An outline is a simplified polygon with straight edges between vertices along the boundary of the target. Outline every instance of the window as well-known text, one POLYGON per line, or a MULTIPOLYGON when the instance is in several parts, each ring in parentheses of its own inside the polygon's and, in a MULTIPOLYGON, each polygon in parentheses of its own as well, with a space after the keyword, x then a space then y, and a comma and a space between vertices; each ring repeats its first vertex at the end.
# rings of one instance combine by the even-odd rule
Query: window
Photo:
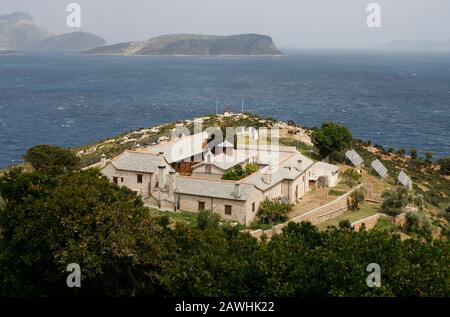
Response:
POLYGON ((225 205, 225 214, 227 215, 231 215, 232 213, 232 206, 228 205, 225 205))
POLYGON ((139 174, 137 176, 137 183, 142 183, 143 181, 143 175, 139 174))
POLYGON ((256 210, 256 204, 254 201, 252 204, 252 212, 255 212, 256 210))
POLYGON ((207 174, 211 174, 212 170, 210 165, 206 165, 205 169, 205 173, 207 174))
POLYGON ((116 184, 118 184, 118 177, 113 177, 113 182, 116 184))
POLYGON ((121 178, 121 183, 125 182, 124 181, 124 178, 121 178))
POLYGON ((199 201, 198 204, 198 211, 206 210, 205 209, 205 202, 199 201))

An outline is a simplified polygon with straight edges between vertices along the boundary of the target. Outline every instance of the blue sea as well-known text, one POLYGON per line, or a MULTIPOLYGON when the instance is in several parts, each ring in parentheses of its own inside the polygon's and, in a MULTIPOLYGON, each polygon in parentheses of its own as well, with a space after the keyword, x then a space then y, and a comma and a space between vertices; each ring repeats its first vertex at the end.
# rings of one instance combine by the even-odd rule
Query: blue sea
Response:
POLYGON ((346 125, 356 137, 389 147, 418 148, 419 152, 432 151, 436 158, 450 155, 450 53, 391 52, 304 50, 300 51, 287 51, 288 56, 280 57, 137 57, 115 56, 85 56, 70 52, 23 52, 17 56, 0 56, 0 167, 16 164, 30 146, 43 143, 72 147, 94 142, 130 130, 197 116, 215 113, 217 96, 221 111, 225 108, 236 111, 241 110, 241 96, 245 101, 245 111, 284 120, 292 120, 305 127, 321 126, 322 122, 330 120, 346 125))

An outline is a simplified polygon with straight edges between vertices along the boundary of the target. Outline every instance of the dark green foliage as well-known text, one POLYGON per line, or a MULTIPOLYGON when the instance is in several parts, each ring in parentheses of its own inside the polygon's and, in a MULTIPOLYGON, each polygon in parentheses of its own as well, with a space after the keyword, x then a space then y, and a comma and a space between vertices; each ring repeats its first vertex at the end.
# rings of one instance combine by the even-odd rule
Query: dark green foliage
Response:
POLYGON ((237 165, 230 169, 231 170, 226 171, 222 177, 222 179, 227 180, 239 180, 243 178, 244 178, 245 172, 244 174, 244 170, 241 165, 237 165))
POLYGON ((350 131, 345 127, 331 122, 327 122, 322 125, 322 127, 313 131, 312 136, 312 141, 315 146, 319 151, 322 156, 325 156, 345 150, 350 144, 352 140, 352 135, 350 131))
POLYGON ((412 202, 413 197, 408 189, 402 186, 398 186, 394 190, 388 189, 383 192, 382 196, 383 200, 381 208, 384 212, 395 215, 402 213, 408 204, 412 202))
POLYGON ((431 162, 431 161, 433 157, 433 152, 429 151, 428 151, 426 152, 425 153, 425 158, 427 162, 431 162))
POLYGON ((355 189, 350 195, 351 202, 350 209, 353 210, 359 209, 359 205, 365 201, 365 199, 366 191, 364 187, 360 187, 360 188, 355 189))
POLYGON ((403 156, 406 154, 406 150, 402 148, 398 149, 400 150, 397 150, 396 154, 403 156))
POLYGON ((432 232, 432 227, 430 219, 427 215, 422 212, 418 211, 411 211, 406 214, 406 218, 405 229, 407 233, 413 233, 417 234, 421 236, 429 237, 432 232))
POLYGON ((287 217, 290 211, 291 212, 293 208, 293 204, 284 203, 280 201, 273 199, 266 198, 260 205, 257 214, 261 223, 276 223, 281 222, 287 220, 287 217))
POLYGON ((197 226, 200 230, 204 230, 209 229, 215 230, 219 228, 220 218, 221 217, 217 214, 213 213, 209 210, 203 210, 198 212, 197 217, 197 226))
POLYGON ((254 163, 248 163, 243 169, 241 165, 236 165, 231 169, 226 172, 222 177, 222 179, 227 180, 239 180, 244 178, 258 171, 259 167, 258 164, 254 163))
POLYGON ((439 160, 438 163, 440 166, 440 170, 443 174, 450 175, 450 157, 446 157, 439 160))
POLYGON ((38 145, 29 149, 24 157, 25 161, 31 164, 35 170, 41 170, 47 168, 65 168, 71 170, 78 168, 80 164, 80 159, 75 155, 71 151, 57 147, 49 145, 38 145))
POLYGON ((343 180, 349 187, 353 187, 360 183, 362 177, 361 176, 356 170, 351 168, 352 169, 348 169, 341 173, 341 176, 343 180))
POLYGON ((160 253, 149 237, 155 236, 156 228, 141 200, 134 192, 114 185, 95 171, 67 171, 60 174, 53 171, 26 173, 16 169, 0 178, 0 195, 5 199, 5 204, 0 210, 0 295, 40 296, 49 295, 91 294, 102 295, 114 294, 119 295, 150 294, 154 292, 154 284, 151 279, 154 272, 153 259, 160 253), (70 263, 77 263, 82 267, 82 287, 78 290, 66 287, 66 266, 70 263))
POLYGON ((417 150, 415 149, 411 149, 410 154, 410 155, 412 159, 416 159, 417 157, 417 150))

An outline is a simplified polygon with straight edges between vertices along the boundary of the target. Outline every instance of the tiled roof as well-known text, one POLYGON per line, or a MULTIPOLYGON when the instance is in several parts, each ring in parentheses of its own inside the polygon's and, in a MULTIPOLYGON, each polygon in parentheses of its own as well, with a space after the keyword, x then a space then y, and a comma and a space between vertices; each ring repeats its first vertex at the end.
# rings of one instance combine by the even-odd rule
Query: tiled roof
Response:
POLYGON ((186 136, 169 142, 153 146, 144 150, 147 153, 157 154, 162 152, 164 156, 168 163, 172 163, 181 161, 192 156, 200 154, 204 152, 203 144, 206 140, 208 136, 207 132, 202 132, 190 136, 186 136))
POLYGON ((210 197, 234 200, 239 200, 244 201, 249 199, 254 186, 250 184, 240 184, 240 197, 235 197, 234 193, 235 187, 236 182, 230 181, 216 180, 206 179, 191 177, 177 176, 176 181, 176 192, 182 194, 186 194, 200 196, 210 197))
POLYGON ((115 168, 119 170, 140 172, 145 173, 155 173, 157 170, 159 165, 164 163, 163 158, 152 154, 146 153, 136 152, 130 151, 126 151, 111 161, 111 163, 115 168))
POLYGON ((308 168, 312 166, 313 162, 312 160, 297 152, 287 159, 281 162, 277 165, 270 165, 249 176, 242 181, 253 184, 260 190, 265 191, 286 179, 289 180, 295 180, 305 172, 308 168), (263 174, 271 171, 271 179, 270 183, 263 182, 263 174), (298 160, 302 161, 301 167, 299 170, 298 164, 298 160))

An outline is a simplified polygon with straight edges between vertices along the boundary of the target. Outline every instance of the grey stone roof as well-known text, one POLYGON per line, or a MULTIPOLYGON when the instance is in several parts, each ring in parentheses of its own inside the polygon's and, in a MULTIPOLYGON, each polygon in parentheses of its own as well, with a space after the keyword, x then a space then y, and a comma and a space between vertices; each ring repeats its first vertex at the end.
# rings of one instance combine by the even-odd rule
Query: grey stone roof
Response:
POLYGON ((313 161, 300 153, 296 152, 287 159, 279 164, 275 166, 268 166, 249 176, 242 181, 253 184, 260 190, 265 191, 276 185, 284 180, 295 180, 305 172, 308 168, 312 166, 313 161), (269 171, 270 168, 272 170, 271 177, 271 182, 267 183, 263 181, 263 174, 269 171), (298 167, 298 160, 302 160, 302 164, 300 170, 298 167))
POLYGON ((219 198, 225 199, 245 201, 249 199, 254 186, 250 184, 240 184, 240 197, 234 197, 235 182, 231 181, 205 179, 190 177, 177 176, 176 181, 176 192, 182 194, 187 194, 192 195, 219 198))
POLYGON ((335 165, 324 162, 319 161, 319 162, 314 163, 314 169, 316 169, 328 171, 334 174, 335 173, 339 171, 339 167, 335 165))
POLYGON ((127 150, 117 157, 110 162, 115 168, 119 170, 140 172, 145 173, 155 173, 157 170, 159 165, 165 163, 163 158, 152 154, 147 153, 135 152, 127 150))
POLYGON ((164 156, 168 163, 172 163, 181 161, 185 159, 202 153, 206 151, 203 147, 203 142, 207 139, 208 135, 206 132, 202 132, 190 136, 186 136, 167 143, 164 143, 145 149, 145 152, 155 154, 162 152, 164 156))

